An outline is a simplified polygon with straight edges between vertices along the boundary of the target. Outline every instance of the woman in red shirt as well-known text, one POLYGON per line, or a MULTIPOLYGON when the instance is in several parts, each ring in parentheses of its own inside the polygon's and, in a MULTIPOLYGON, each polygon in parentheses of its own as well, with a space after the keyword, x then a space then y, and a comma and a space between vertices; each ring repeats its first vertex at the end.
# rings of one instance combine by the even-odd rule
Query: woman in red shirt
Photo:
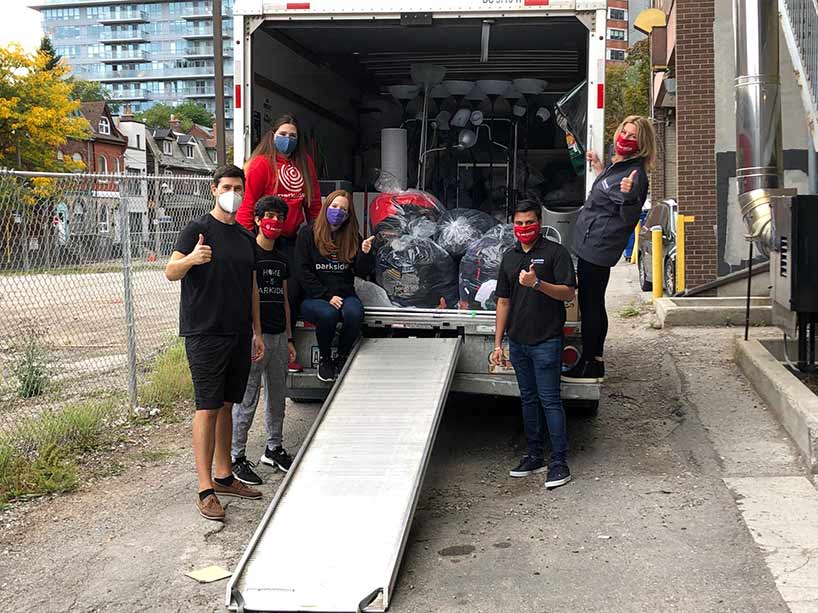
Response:
POLYGON ((313 161, 300 141, 297 119, 290 115, 283 115, 275 121, 272 129, 265 134, 253 152, 245 168, 246 179, 245 196, 235 218, 250 231, 254 231, 254 209, 256 201, 264 196, 273 195, 280 197, 287 203, 289 210, 280 240, 288 244, 282 249, 289 251, 297 235, 298 229, 304 221, 313 221, 320 213, 322 203, 320 189, 313 161))
MULTIPOLYGON (((265 134, 253 152, 245 167, 245 194, 235 219, 250 231, 255 233, 254 211, 257 200, 270 195, 279 196, 289 207, 281 236, 276 240, 276 246, 287 259, 291 270, 293 270, 293 254, 295 241, 299 228, 305 221, 310 222, 319 216, 322 206, 320 189, 313 161, 306 151, 306 147, 299 139, 298 121, 292 115, 284 114, 276 120, 272 129, 265 134)), ((288 296, 293 322, 297 318, 301 297, 297 287, 292 287, 288 296)), ((300 372, 303 368, 295 361, 288 365, 289 372, 300 372)))

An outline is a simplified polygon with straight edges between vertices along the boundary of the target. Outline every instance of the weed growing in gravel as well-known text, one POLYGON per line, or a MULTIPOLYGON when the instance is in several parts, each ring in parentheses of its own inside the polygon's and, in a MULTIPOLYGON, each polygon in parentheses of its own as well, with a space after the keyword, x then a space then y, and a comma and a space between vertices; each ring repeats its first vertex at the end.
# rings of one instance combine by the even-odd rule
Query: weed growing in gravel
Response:
POLYGON ((47 357, 46 353, 34 331, 28 333, 20 359, 14 366, 13 371, 18 383, 17 391, 21 398, 31 398, 41 395, 46 389, 48 382, 47 357))
POLYGON ((140 390, 140 405, 144 406, 157 407, 161 409, 172 409, 181 401, 192 399, 193 395, 193 387, 183 341, 177 340, 156 357, 147 376, 147 380, 140 390))
POLYGON ((21 497, 68 491, 75 487, 77 479, 74 457, 78 454, 96 449, 108 440, 111 424, 119 408, 112 399, 85 403, 70 404, 61 409, 30 418, 19 423, 16 428, 0 439, 0 504, 21 497))
POLYGON ((618 313, 619 317, 624 318, 631 318, 640 316, 644 312, 640 305, 631 303, 621 308, 618 313))

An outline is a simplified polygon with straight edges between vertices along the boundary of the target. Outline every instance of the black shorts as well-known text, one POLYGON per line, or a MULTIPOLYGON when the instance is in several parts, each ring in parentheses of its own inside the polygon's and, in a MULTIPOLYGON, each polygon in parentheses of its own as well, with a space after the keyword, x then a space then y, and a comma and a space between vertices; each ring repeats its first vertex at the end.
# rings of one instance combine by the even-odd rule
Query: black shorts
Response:
POLYGON ((220 409, 225 402, 240 403, 243 398, 251 366, 252 342, 252 335, 228 336, 206 335, 185 336, 185 347, 193 383, 197 409, 220 409))

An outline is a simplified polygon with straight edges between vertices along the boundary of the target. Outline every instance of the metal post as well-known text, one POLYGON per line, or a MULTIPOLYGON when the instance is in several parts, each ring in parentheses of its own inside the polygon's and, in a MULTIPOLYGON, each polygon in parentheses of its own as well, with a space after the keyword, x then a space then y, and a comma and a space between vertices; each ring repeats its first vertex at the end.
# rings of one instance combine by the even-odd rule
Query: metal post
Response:
POLYGON ((641 219, 637 224, 634 230, 634 242, 632 254, 630 260, 631 264, 638 264, 639 243, 639 239, 641 231, 641 219))
POLYGON ((818 194, 818 153, 813 149, 813 145, 810 143, 807 153, 808 155, 808 188, 810 194, 818 194))
POLYGON ((122 234, 121 241, 123 256, 123 279, 125 319, 126 323, 127 345, 128 389, 129 408, 132 413, 138 406, 136 350, 134 303, 132 285, 132 272, 130 224, 130 218, 128 208, 128 198, 120 197, 121 230, 122 234))
POLYGON ((217 163, 220 167, 226 163, 224 101, 224 70, 222 24, 222 0, 213 0, 213 30, 215 74, 215 97, 216 143, 217 163))
POLYGON ((652 294, 654 301, 663 297, 663 247, 662 226, 654 226, 651 228, 652 238, 652 294))
POLYGON ((677 294, 682 293, 686 290, 686 277, 685 273, 686 267, 686 224, 691 223, 695 221, 695 216, 687 216, 677 213, 676 237, 676 287, 675 289, 677 294))
POLYGON ((748 342, 751 310, 752 277, 753 261, 753 241, 749 241, 748 272, 747 293, 746 300, 745 325, 744 340, 748 342))

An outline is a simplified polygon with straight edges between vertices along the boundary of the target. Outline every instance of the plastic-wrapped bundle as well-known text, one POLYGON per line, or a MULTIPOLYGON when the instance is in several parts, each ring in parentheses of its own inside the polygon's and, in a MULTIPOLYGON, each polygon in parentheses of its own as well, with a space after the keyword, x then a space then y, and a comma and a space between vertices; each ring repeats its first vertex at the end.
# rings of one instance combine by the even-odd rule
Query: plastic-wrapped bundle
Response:
POLYGON ((481 238, 470 246, 460 262, 459 279, 459 287, 460 303, 462 308, 492 310, 496 309, 496 281, 503 254, 514 245, 515 239, 512 226, 508 224, 496 226, 490 230, 481 238))
POLYGON ((379 249, 376 258, 376 281, 385 291, 394 305, 405 307, 434 308, 442 306, 441 298, 447 308, 455 308, 458 298, 457 278, 458 274, 456 264, 446 251, 431 239, 409 234, 392 239, 379 249))
POLYGON ((411 190, 406 192, 394 193, 384 193, 375 198, 370 205, 370 221, 375 231, 385 240, 411 233, 420 218, 434 222, 439 219, 443 211, 442 207, 435 197, 425 192, 411 190))
POLYGON ((459 258, 463 256, 470 245, 481 237, 497 223, 490 215, 479 210, 471 209, 456 208, 444 213, 438 223, 438 233, 435 241, 448 252, 453 258, 459 258))

